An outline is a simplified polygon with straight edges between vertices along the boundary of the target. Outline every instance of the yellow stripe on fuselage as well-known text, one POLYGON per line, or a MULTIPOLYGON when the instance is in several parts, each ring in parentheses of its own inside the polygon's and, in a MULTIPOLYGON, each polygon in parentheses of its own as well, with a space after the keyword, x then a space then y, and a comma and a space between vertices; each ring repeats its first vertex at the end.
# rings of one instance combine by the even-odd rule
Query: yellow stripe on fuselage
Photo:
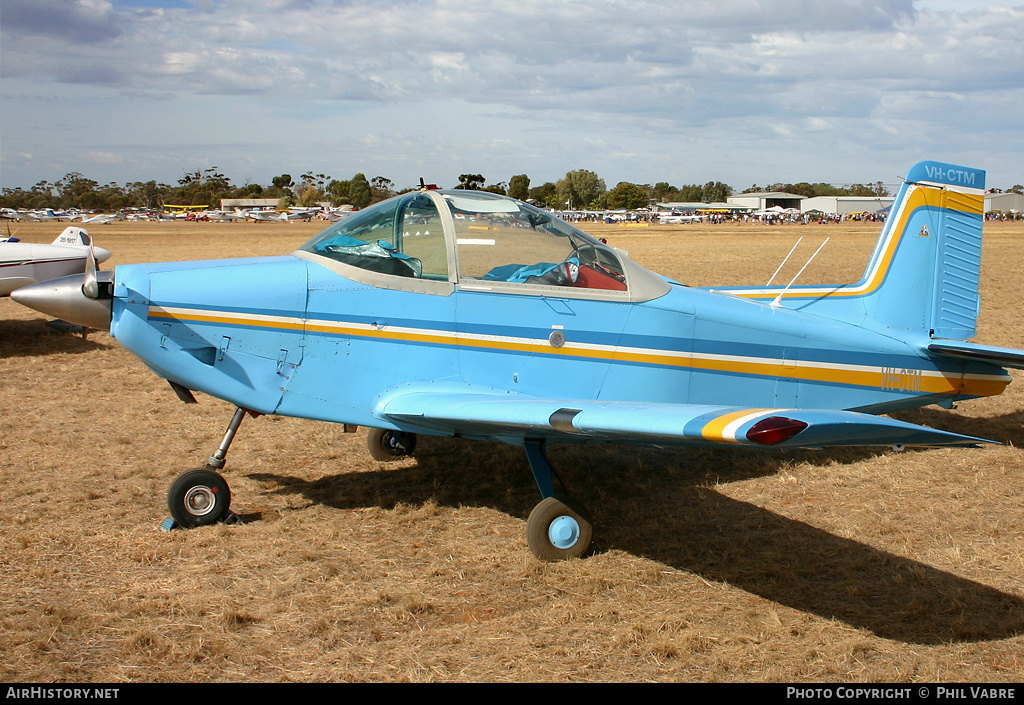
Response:
POLYGON ((992 396, 1001 393, 1010 381, 1009 375, 964 375, 928 369, 893 370, 875 366, 713 354, 568 342, 558 348, 551 346, 549 340, 452 332, 448 331, 327 321, 278 316, 151 306, 149 314, 152 319, 205 323, 350 336, 377 340, 449 346, 487 351, 541 354, 572 358, 655 365, 702 371, 785 379, 866 388, 879 388, 925 394, 992 396), (904 386, 900 374, 914 383, 904 386))

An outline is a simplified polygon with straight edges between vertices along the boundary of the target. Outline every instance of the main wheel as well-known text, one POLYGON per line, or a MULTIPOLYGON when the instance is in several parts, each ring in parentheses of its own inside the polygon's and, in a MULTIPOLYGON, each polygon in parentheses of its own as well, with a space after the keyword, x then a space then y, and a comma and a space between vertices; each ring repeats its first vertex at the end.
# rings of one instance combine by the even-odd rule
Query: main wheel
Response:
POLYGON ((573 499, 566 497, 548 497, 536 505, 527 521, 526 531, 528 546, 537 558, 547 561, 561 560, 582 556, 590 546, 593 532, 591 521, 584 507, 573 499))
POLYGON ((212 524, 222 520, 228 515, 230 503, 230 491, 226 480, 218 473, 205 468, 188 471, 177 477, 171 485, 167 495, 168 507, 173 518, 179 525, 188 528, 212 524))
POLYGON ((386 429, 370 428, 367 438, 369 452, 372 458, 379 461, 389 461, 410 455, 415 451, 416 437, 415 433, 410 433, 386 429))

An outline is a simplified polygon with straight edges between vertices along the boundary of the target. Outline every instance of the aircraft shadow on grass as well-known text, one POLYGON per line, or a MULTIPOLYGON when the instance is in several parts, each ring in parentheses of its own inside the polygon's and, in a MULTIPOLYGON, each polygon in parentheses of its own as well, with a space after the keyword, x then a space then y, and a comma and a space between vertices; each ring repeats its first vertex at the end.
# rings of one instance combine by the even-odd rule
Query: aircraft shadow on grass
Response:
POLYGON ((939 430, 952 431, 959 428, 961 432, 969 432, 973 435, 1017 448, 1024 448, 1024 411, 1016 411, 996 416, 966 419, 954 412, 939 408, 925 407, 892 415, 894 417, 907 422, 925 425, 939 430))
MULTIPOLYGON (((583 500, 602 509, 594 519, 601 528, 602 539, 591 548, 598 552, 617 549, 741 589, 770 601, 906 643, 932 644, 1002 640, 1024 633, 1024 599, 936 568, 832 533, 715 491, 709 482, 735 481, 777 473, 803 453, 783 456, 714 449, 708 451, 640 449, 609 446, 587 448, 573 459, 559 458, 565 477, 583 500), (726 477, 691 466, 694 453, 699 464, 733 468, 726 477)), ((520 456, 504 446, 425 437, 415 466, 330 476, 311 482, 274 474, 251 474, 250 479, 275 483, 280 494, 298 494, 321 505, 346 509, 432 501, 445 506, 488 506, 526 520, 535 494, 520 456)), ((882 452, 862 450, 813 454, 817 462, 851 463, 882 452)))
POLYGON ((77 354, 107 349, 113 347, 81 336, 51 329, 42 318, 34 320, 0 320, 0 357, 27 357, 60 353, 67 354, 77 354))

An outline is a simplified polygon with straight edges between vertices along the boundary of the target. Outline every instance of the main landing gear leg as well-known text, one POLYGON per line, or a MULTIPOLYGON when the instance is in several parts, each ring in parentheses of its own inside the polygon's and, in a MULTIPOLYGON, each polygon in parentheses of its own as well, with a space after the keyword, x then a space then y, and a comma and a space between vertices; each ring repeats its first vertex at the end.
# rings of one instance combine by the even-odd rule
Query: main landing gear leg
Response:
POLYGON ((593 531, 589 514, 584 506, 576 500, 566 495, 555 495, 551 468, 547 459, 544 441, 526 440, 524 445, 538 488, 543 498, 532 511, 527 521, 526 532, 528 546, 537 558, 547 561, 560 560, 582 556, 590 546, 593 531))
POLYGON ((246 413, 257 415, 238 406, 235 411, 220 445, 204 467, 187 471, 178 476, 170 486, 167 496, 168 507, 172 516, 172 523, 164 522, 164 529, 173 528, 174 523, 186 528, 208 525, 218 522, 233 523, 238 519, 230 510, 230 490, 226 481, 218 471, 224 467, 226 455, 246 413))

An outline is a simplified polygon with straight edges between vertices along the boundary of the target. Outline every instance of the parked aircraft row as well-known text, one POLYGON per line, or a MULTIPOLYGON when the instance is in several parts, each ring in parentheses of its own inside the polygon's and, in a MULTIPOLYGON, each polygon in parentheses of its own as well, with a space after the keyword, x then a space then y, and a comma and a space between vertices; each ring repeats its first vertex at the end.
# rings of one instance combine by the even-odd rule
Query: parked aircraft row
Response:
POLYGON ((133 210, 110 214, 93 214, 76 211, 55 211, 51 209, 28 210, 0 209, 0 220, 43 222, 47 221, 66 222, 79 221, 84 224, 106 224, 117 220, 140 221, 166 221, 189 220, 222 222, 239 221, 268 222, 290 222, 298 220, 309 221, 316 218, 335 222, 352 211, 351 207, 331 208, 313 208, 293 207, 288 212, 270 208, 258 208, 225 210, 217 209, 182 209, 171 212, 163 210, 133 210))

